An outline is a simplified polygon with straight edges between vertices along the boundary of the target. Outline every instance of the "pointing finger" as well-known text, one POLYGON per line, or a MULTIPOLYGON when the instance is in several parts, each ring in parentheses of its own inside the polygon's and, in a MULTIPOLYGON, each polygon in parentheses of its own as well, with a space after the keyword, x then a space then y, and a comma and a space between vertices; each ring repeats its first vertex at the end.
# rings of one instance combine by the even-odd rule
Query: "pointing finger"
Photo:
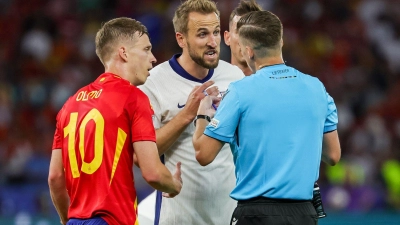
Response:
POLYGON ((209 87, 215 83, 214 81, 210 80, 206 82, 201 85, 196 91, 197 92, 202 93, 209 87))

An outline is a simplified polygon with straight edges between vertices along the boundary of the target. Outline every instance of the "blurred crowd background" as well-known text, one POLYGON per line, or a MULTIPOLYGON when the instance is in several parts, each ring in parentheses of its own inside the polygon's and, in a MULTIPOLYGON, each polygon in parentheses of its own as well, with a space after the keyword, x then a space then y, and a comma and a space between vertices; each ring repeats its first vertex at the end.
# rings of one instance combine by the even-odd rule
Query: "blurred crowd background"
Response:
MULTIPOLYGON (((339 132, 342 150, 342 160, 334 168, 322 164, 319 179, 325 209, 331 213, 350 212, 358 213, 387 212, 400 213, 400 0, 257 0, 264 9, 272 11, 280 17, 284 26, 284 56, 285 63, 322 80, 331 96, 335 99, 339 115, 339 132)), ((26 217, 58 218, 48 194, 47 178, 56 114, 68 97, 81 87, 95 79, 104 70, 95 53, 94 37, 102 22, 121 16, 134 18, 145 24, 149 30, 157 64, 169 59, 174 54, 181 51, 176 43, 172 23, 173 12, 181 0, 0 0, 0 217, 26 221, 26 217)), ((228 17, 240 0, 216 0, 220 11, 222 32, 228 29, 228 17)), ((140 172, 135 169, 139 201, 152 191, 141 179, 140 172)), ((230 62, 230 49, 221 41, 221 59, 230 62)), ((49 224, 43 221, 37 224, 49 224)))

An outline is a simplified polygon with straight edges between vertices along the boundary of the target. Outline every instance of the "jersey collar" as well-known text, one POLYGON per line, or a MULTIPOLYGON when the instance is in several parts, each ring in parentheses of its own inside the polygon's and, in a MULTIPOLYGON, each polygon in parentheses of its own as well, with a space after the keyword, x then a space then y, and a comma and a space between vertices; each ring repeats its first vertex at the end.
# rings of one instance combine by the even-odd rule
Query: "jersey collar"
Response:
POLYGON ((130 83, 129 81, 119 76, 119 75, 107 72, 102 74, 95 80, 98 82, 103 82, 115 79, 118 79, 124 82, 130 83))
POLYGON ((169 63, 171 67, 177 74, 186 79, 196 82, 203 83, 209 80, 210 80, 213 75, 214 71, 214 69, 209 69, 209 71, 207 75, 204 79, 198 79, 189 74, 188 72, 184 70, 182 66, 178 63, 177 58, 178 58, 182 55, 180 54, 175 54, 169 61, 169 63))
POLYGON ((282 66, 282 65, 286 66, 286 64, 284 63, 279 63, 277 64, 267 65, 263 66, 258 70, 260 70, 264 68, 269 68, 278 66, 282 66))

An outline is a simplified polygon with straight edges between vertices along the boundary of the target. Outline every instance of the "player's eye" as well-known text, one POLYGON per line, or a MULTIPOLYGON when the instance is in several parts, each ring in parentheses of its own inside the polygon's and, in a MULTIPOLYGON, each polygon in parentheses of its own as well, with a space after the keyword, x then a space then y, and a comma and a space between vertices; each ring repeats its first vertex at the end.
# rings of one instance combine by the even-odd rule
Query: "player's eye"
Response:
POLYGON ((206 37, 206 33, 205 32, 201 32, 201 34, 200 32, 198 36, 204 38, 202 37, 206 37))

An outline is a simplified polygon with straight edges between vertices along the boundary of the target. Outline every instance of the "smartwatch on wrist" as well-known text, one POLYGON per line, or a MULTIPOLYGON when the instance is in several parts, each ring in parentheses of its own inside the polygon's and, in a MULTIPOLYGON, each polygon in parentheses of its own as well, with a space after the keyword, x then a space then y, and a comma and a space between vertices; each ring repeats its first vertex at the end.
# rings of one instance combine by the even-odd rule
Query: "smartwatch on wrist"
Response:
POLYGON ((199 119, 205 119, 209 122, 211 122, 211 118, 209 116, 205 115, 197 115, 194 120, 194 125, 196 128, 196 121, 199 119))

